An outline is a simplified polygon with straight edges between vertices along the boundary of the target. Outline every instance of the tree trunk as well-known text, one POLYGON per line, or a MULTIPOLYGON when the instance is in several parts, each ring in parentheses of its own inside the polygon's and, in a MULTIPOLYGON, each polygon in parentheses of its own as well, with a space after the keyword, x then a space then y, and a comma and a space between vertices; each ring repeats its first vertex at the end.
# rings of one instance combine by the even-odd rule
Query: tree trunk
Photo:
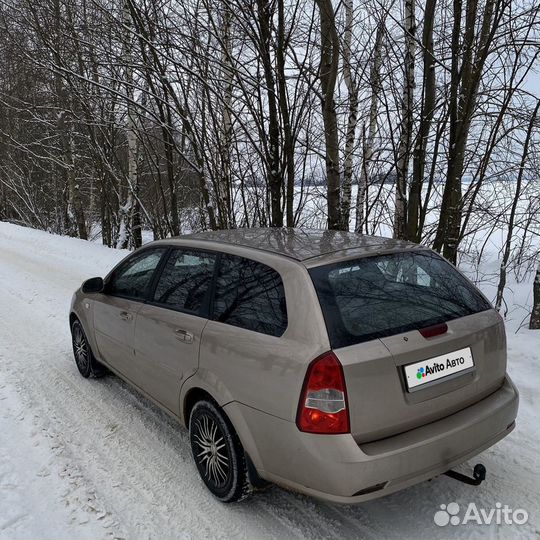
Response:
MULTIPOLYGON (((127 196, 125 204, 120 206, 120 225, 117 248, 122 249, 141 246, 140 216, 140 207, 137 203, 138 191, 138 152, 137 125, 134 108, 133 71, 131 53, 130 32, 126 29, 124 56, 126 107, 127 112, 126 119, 127 163, 127 196), (139 216, 133 219, 135 214, 139 214, 139 216), (138 222, 137 232, 135 226, 138 222)), ((129 7, 125 4, 123 13, 126 26, 130 25, 129 7)))
POLYGON ((523 144, 523 148, 519 171, 516 182, 515 192, 510 212, 507 234, 500 266, 499 280, 495 305, 495 309, 500 310, 502 304, 505 285, 506 281, 507 267, 511 251, 512 238, 515 224, 515 217, 520 196, 523 177, 523 173, 526 163, 531 139, 536 118, 540 105, 540 99, 539 99, 533 112, 530 119, 525 139, 523 144))
MULTIPOLYGON (((461 30, 462 6, 462 0, 453 0, 453 23, 451 49, 452 57, 450 79, 449 118, 450 125, 449 144, 451 149, 455 143, 458 118, 458 102, 459 82, 461 74, 459 61, 461 52, 461 44, 460 40, 461 30)), ((451 186, 456 180, 449 177, 448 173, 450 170, 450 155, 449 160, 447 173, 436 236, 434 240, 433 248, 440 252, 444 244, 446 230, 448 222, 448 203, 451 186)))
POLYGON ((108 178, 108 174, 104 172, 100 177, 100 215, 101 229, 102 243, 108 247, 112 247, 112 234, 110 218, 110 214, 108 206, 109 193, 112 183, 112 178, 108 178))
POLYGON ((380 88, 380 72, 382 56, 382 46, 385 27, 384 19, 379 24, 377 30, 370 73, 370 86, 371 94, 369 120, 368 132, 366 137, 366 131, 364 125, 362 138, 363 140, 363 147, 362 164, 358 182, 358 188, 356 201, 355 232, 362 233, 364 218, 364 209, 371 166, 371 162, 374 151, 374 141, 377 129, 378 104, 380 88))
POLYGON ((67 134, 63 135, 67 138, 64 149, 65 162, 68 168, 67 172, 69 193, 69 201, 75 221, 78 235, 79 238, 87 240, 88 238, 85 215, 80 192, 80 185, 76 176, 76 166, 74 160, 74 139, 71 126, 67 128, 67 134))
POLYGON ((322 93, 322 112, 324 128, 327 184, 328 229, 340 229, 341 225, 340 212, 340 191, 341 177, 339 167, 339 151, 337 118, 334 97, 339 61, 339 39, 336 28, 332 0, 315 0, 319 9, 320 21, 321 54, 319 71, 322 93))
MULTIPOLYGON (((58 116, 58 120, 57 125, 60 135, 62 151, 63 155, 62 160, 67 192, 67 215, 68 233, 73 236, 77 235, 80 238, 86 240, 87 236, 86 221, 80 193, 80 187, 76 177, 76 170, 73 156, 74 154, 73 149, 74 143, 71 122, 65 118, 68 114, 68 107, 64 105, 60 105, 61 111, 58 116)), ((60 103, 64 102, 65 94, 63 88, 60 88, 60 103)))
MULTIPOLYGON (((54 77, 55 90, 58 108, 57 126, 62 152, 62 167, 65 184, 67 191, 67 208, 65 208, 65 221, 69 235, 77 235, 83 239, 87 240, 87 234, 85 216, 80 194, 80 187, 77 181, 73 150, 74 144, 73 125, 69 117, 70 105, 69 95, 59 72, 55 72, 54 77)), ((65 47, 63 33, 61 26, 61 6, 59 0, 54 1, 55 60, 58 64, 62 64, 61 53, 65 47)))
POLYGON ((343 76, 348 91, 349 105, 344 154, 343 181, 341 203, 341 229, 348 231, 349 229, 353 167, 353 154, 355 143, 356 133, 356 129, 358 118, 358 87, 356 81, 351 72, 351 49, 353 18, 353 0, 344 0, 345 14, 345 24, 343 46, 343 76))
POLYGON ((414 76, 415 52, 415 35, 416 29, 414 0, 404 0, 405 55, 404 64, 404 82, 401 109, 401 127, 396 166, 396 190, 395 199, 394 238, 405 238, 407 203, 406 194, 413 126, 413 102, 415 81, 414 76))
POLYGON ((295 151, 288 100, 286 75, 285 74, 285 54, 287 46, 287 42, 285 38, 285 23, 284 0, 278 0, 278 35, 276 53, 276 64, 279 98, 279 104, 281 116, 283 124, 283 138, 284 146, 283 151, 287 175, 286 190, 286 221, 287 227, 294 227, 295 223, 294 207, 295 165, 295 151))
POLYGON ((533 306, 531 315, 530 320, 529 329, 540 329, 540 264, 537 270, 536 275, 533 286, 533 306))
POLYGON ((279 117, 276 95, 276 87, 270 49, 272 38, 271 31, 273 15, 272 10, 272 2, 268 0, 257 0, 260 35, 260 51, 266 85, 268 104, 268 132, 269 140, 266 146, 267 170, 268 181, 270 189, 271 226, 278 227, 283 227, 283 212, 281 204, 281 199, 283 183, 283 176, 281 172, 280 153, 280 140, 279 117))
POLYGON ((435 92, 436 88, 435 73, 435 59, 433 55, 433 31, 436 0, 427 0, 425 8, 423 33, 422 37, 423 59, 423 97, 420 120, 416 142, 413 154, 413 174, 407 206, 407 216, 406 239, 415 242, 420 242, 422 231, 419 226, 421 207, 421 194, 424 181, 427 146, 428 139, 435 106, 435 92))
POLYGON ((460 43, 461 0, 454 0, 454 24, 452 42, 452 57, 450 107, 450 128, 448 166, 439 222, 433 247, 438 251, 443 251, 443 255, 451 262, 456 263, 460 237, 462 204, 461 183, 468 137, 482 71, 497 27, 504 13, 504 5, 494 18, 495 5, 499 5, 498 0, 486 0, 480 33, 476 40, 475 31, 478 21, 478 0, 468 0, 466 11, 463 44, 460 43), (461 69, 457 61, 461 54, 461 69), (476 54, 473 53, 476 44, 476 54))
POLYGON ((231 6, 227 2, 222 2, 221 19, 222 47, 223 45, 222 58, 223 100, 222 123, 221 164, 222 165, 221 176, 221 181, 218 182, 217 191, 220 227, 224 229, 229 228, 233 221, 233 216, 230 193, 231 187, 231 160, 232 138, 232 119, 233 73, 231 64, 232 52, 232 38, 231 34, 232 18, 231 6))
POLYGON ((166 176, 169 189, 170 213, 170 232, 172 236, 176 236, 180 234, 179 212, 178 203, 177 183, 176 179, 174 157, 174 152, 175 142, 173 138, 173 123, 171 107, 169 101, 169 96, 168 89, 164 84, 163 91, 165 98, 159 108, 160 115, 163 115, 162 134, 164 144, 164 148, 166 167, 166 176))

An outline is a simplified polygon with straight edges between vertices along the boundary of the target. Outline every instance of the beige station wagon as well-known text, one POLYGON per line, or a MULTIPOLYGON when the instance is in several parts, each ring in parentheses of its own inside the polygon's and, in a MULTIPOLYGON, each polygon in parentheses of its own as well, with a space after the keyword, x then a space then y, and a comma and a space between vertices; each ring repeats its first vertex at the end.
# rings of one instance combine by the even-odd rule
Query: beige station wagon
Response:
POLYGON ((110 369, 188 427, 194 461, 206 486, 222 502, 236 501, 268 482, 332 502, 355 503, 381 496, 444 473, 463 476, 450 469, 476 455, 506 436, 514 428, 519 394, 506 373, 506 345, 503 321, 484 296, 455 268, 430 249, 402 241, 335 231, 287 229, 241 229, 205 232, 153 242, 130 254, 104 278, 88 279, 74 295, 70 315, 75 361, 82 376, 100 376, 110 369))

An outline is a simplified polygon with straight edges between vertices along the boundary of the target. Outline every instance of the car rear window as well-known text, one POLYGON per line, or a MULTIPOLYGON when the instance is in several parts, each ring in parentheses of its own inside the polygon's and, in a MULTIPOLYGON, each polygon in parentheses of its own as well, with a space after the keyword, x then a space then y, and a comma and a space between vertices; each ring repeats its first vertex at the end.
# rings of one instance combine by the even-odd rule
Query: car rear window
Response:
POLYGON ((312 268, 309 272, 314 283, 324 316, 332 348, 337 348, 433 325, 489 309, 490 305, 469 281, 441 257, 433 252, 397 252, 391 255, 373 256, 312 268))

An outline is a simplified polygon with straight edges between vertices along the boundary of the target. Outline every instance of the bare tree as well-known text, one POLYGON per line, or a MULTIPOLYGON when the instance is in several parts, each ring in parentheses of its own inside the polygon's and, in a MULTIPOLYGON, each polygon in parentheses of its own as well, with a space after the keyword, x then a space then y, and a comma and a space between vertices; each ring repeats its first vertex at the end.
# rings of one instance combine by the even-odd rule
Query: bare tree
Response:
POLYGON ((119 4, 106 0, 0 0, 0 216, 59 233, 101 238, 107 245, 139 246, 144 228, 158 239, 196 229, 251 226, 310 226, 348 229, 354 211, 357 232, 399 236, 434 246, 453 261, 459 255, 478 267, 494 234, 511 224, 506 270, 521 279, 536 255, 538 199, 536 134, 525 153, 523 147, 534 106, 527 84, 540 52, 535 41, 540 7, 501 0, 403 1, 403 16, 395 17, 395 1, 335 2, 328 0, 198 0, 193 2, 125 0, 119 4))
POLYGON ((521 160, 517 176, 514 198, 512 202, 508 219, 508 226, 506 238, 503 248, 503 253, 499 270, 499 280, 495 304, 497 310, 501 310, 502 301, 507 278, 507 267, 510 256, 515 224, 515 218, 521 193, 523 177, 527 159, 528 151, 537 117, 540 106, 540 99, 538 99, 535 107, 531 115, 523 144, 523 148, 521 160))
POLYGON ((406 234, 407 190, 407 180, 414 125, 413 118, 413 103, 415 83, 415 65, 416 33, 415 4, 414 0, 404 0, 404 34, 405 50, 403 91, 401 107, 401 127, 396 159, 396 184, 394 230, 394 238, 405 238, 406 234))
POLYGON ((421 194, 424 183, 428 139, 436 102, 436 79, 435 75, 436 65, 434 54, 433 35, 435 15, 436 0, 426 0, 422 38, 423 71, 422 82, 422 102, 417 135, 413 155, 413 173, 407 205, 407 211, 406 238, 412 241, 419 242, 421 238, 422 232, 420 225, 421 201, 421 194))
POLYGON ((377 128, 379 93, 381 90, 381 75, 380 73, 381 67, 383 38, 385 30, 384 19, 378 23, 372 57, 369 80, 370 96, 370 103, 367 133, 365 123, 362 130, 362 158, 356 202, 355 231, 361 233, 363 229, 364 221, 364 211, 368 182, 371 170, 371 164, 374 153, 374 144, 377 128))
POLYGON ((536 273, 533 288, 533 306, 530 319, 529 328, 532 329, 540 329, 540 264, 536 273))
POLYGON ((454 26, 452 38, 452 62, 450 104, 450 128, 448 164, 440 218, 436 236, 434 242, 434 249, 443 250, 444 257, 456 263, 461 221, 461 183, 467 143, 481 76, 489 51, 490 46, 498 26, 505 12, 511 6, 509 0, 486 0, 481 21, 480 32, 476 35, 478 8, 477 0, 468 0, 465 15, 465 29, 462 43, 460 39, 462 9, 460 0, 454 1, 454 26), (461 66, 457 64, 461 57, 461 66))
POLYGON ((339 64, 339 39, 336 27, 334 10, 331 0, 315 0, 319 10, 321 49, 319 73, 322 95, 322 114, 324 126, 326 171, 327 181, 327 195, 328 229, 338 229, 342 227, 340 215, 340 195, 341 179, 339 159, 339 148, 337 118, 334 96, 339 64))
POLYGON ((341 225, 344 230, 348 230, 349 226, 353 169, 353 154, 355 145, 356 133, 356 128, 358 120, 358 104, 359 88, 351 67, 352 56, 351 49, 354 15, 353 4, 353 0, 344 0, 343 4, 345 9, 345 23, 342 53, 343 61, 343 77, 348 93, 348 114, 344 153, 343 172, 343 181, 341 199, 341 225))

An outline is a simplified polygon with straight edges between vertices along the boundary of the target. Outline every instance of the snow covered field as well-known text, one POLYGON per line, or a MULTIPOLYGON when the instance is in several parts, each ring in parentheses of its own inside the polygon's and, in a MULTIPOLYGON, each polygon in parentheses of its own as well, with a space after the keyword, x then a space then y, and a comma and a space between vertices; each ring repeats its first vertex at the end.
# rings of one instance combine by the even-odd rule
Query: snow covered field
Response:
POLYGON ((72 357, 67 317, 71 295, 85 278, 103 274, 125 254, 93 243, 53 235, 0 222, 0 539, 87 539, 110 538, 142 539, 237 538, 352 538, 361 539, 426 538, 540 538, 540 426, 538 420, 540 376, 540 333, 518 328, 531 302, 531 283, 510 283, 506 300, 510 305, 508 327, 509 371, 521 393, 521 405, 516 429, 509 437, 470 463, 483 462, 488 470, 488 480, 476 489, 443 476, 390 496, 353 507, 332 506, 274 487, 242 504, 225 506, 214 500, 201 483, 191 459, 187 433, 163 413, 113 375, 101 380, 85 380, 79 376, 72 357), (529 512, 529 522, 523 525, 463 525, 438 527, 432 518, 441 505, 452 502, 490 510, 498 503, 529 512))

